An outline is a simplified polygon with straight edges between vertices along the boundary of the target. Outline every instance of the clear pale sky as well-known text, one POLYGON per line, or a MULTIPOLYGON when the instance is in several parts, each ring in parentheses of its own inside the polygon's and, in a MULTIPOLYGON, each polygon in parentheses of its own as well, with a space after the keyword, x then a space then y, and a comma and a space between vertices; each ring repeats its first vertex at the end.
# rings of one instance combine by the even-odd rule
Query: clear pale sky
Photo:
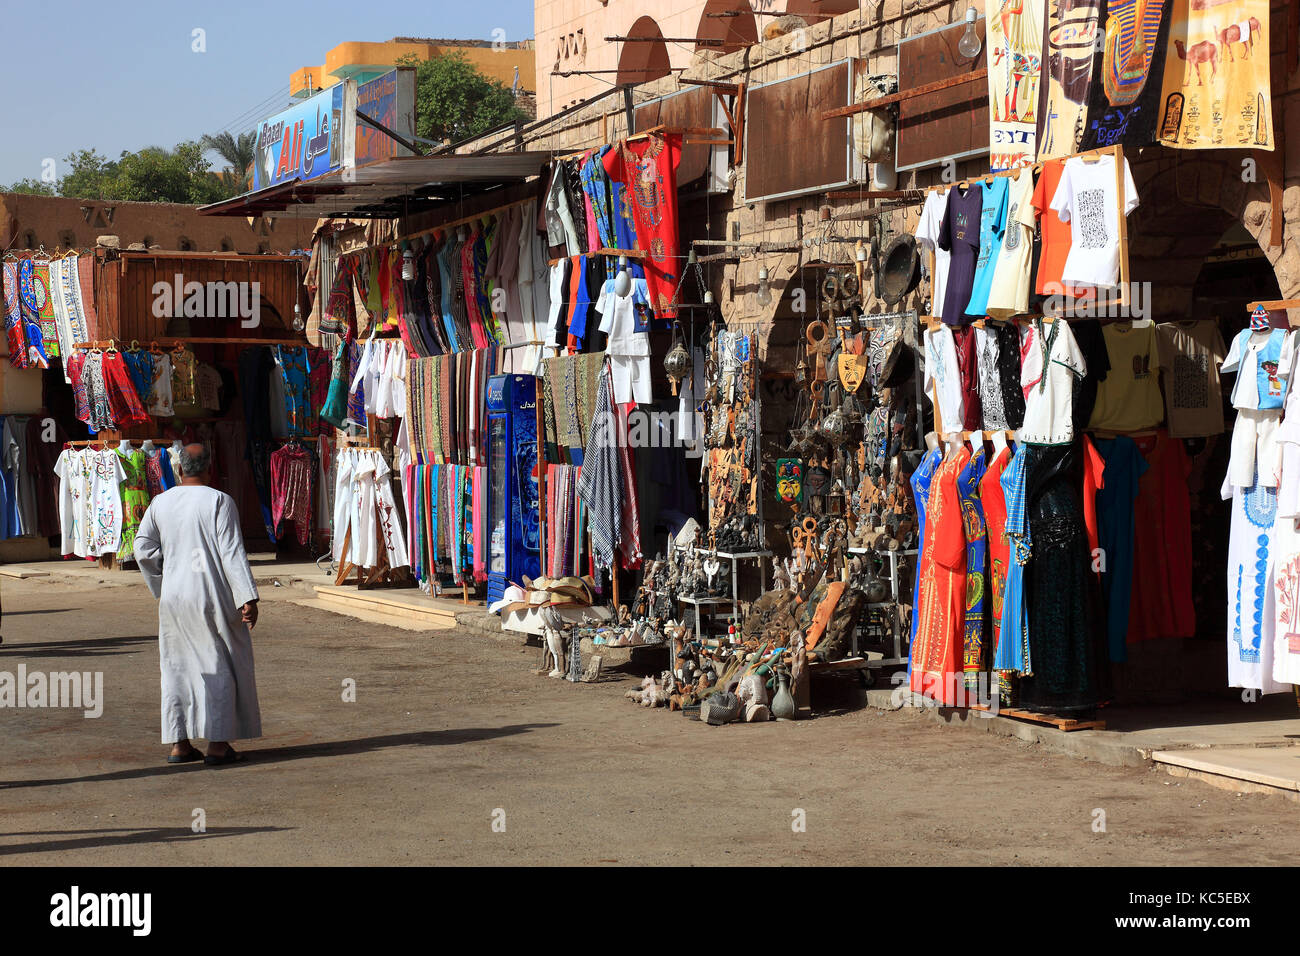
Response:
POLYGON ((67 172, 62 159, 76 149, 93 148, 110 158, 154 144, 167 147, 225 129, 244 128, 288 104, 289 74, 299 67, 322 64, 327 51, 344 41, 383 41, 399 36, 490 40, 499 26, 509 42, 533 37, 533 0, 389 0, 385 2, 341 2, 335 0, 198 3, 154 0, 120 3, 69 1, 58 3, 0 0, 0 66, 7 81, 6 104, 0 111, 0 188, 26 177, 40 179, 44 158, 55 158, 58 176, 67 172), (192 52, 194 29, 205 30, 206 53, 192 52))

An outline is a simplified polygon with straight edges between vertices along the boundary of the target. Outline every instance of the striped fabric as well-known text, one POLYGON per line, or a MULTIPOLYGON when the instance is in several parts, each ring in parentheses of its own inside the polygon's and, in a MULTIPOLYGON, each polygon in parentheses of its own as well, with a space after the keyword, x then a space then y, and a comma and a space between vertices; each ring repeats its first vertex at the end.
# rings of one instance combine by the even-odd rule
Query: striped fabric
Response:
POLYGON ((587 517, 596 567, 604 569, 613 567, 614 555, 622 534, 622 480, 617 431, 617 422, 612 401, 612 375, 607 366, 600 375, 596 402, 578 482, 578 495, 587 508, 587 517))

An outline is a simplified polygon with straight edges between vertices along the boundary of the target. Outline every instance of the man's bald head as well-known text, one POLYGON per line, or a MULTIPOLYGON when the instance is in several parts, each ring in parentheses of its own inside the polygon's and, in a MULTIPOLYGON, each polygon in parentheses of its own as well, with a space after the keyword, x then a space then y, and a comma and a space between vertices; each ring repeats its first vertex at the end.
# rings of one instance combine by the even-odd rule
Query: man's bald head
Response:
POLYGON ((179 456, 182 475, 186 477, 197 477, 207 474, 211 464, 211 453, 205 445, 197 443, 184 445, 179 456))

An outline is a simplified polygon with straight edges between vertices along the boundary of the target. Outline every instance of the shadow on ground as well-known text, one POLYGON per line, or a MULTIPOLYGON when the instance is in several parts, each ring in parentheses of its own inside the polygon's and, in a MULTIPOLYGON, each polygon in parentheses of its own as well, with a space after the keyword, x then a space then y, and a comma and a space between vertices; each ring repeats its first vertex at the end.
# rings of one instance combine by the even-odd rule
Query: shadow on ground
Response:
POLYGON ((16 854, 147 844, 163 844, 181 841, 189 842, 217 838, 297 829, 290 827, 240 827, 212 828, 197 834, 188 827, 155 827, 142 829, 114 829, 31 831, 19 834, 0 833, 0 839, 17 836, 22 837, 68 835, 68 839, 53 839, 8 846, 0 845, 0 857, 16 854))
MULTIPOLYGON (((227 772, 241 766, 284 762, 310 758, 353 755, 402 746, 448 746, 512 736, 534 730, 559 726, 555 723, 514 724, 495 728, 468 728, 406 733, 274 748, 240 750, 248 757, 244 763, 229 765, 220 769, 227 772)), ((152 766, 68 777, 10 781, 0 781, 0 790, 13 790, 70 784, 140 779, 169 774, 195 772, 207 769, 200 763, 177 765, 160 763, 152 766)))

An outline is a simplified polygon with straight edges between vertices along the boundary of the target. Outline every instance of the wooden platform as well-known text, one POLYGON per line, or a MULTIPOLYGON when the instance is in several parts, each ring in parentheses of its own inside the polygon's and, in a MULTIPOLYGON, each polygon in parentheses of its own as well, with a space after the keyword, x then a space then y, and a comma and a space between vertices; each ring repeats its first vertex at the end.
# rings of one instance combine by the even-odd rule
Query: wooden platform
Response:
POLYGON ((390 589, 360 590, 353 586, 318 585, 314 587, 317 599, 303 604, 377 623, 386 624, 412 630, 448 630, 457 627, 455 614, 475 607, 449 598, 432 598, 417 589, 390 589))
POLYGON ((982 705, 970 705, 969 710, 992 712, 996 716, 1049 725, 1063 732, 1069 732, 1083 730, 1104 730, 1106 725, 1104 720, 1095 720, 1081 721, 1073 718, 1059 717, 1054 715, 1037 713, 1011 708, 1000 707, 996 710, 982 705))

